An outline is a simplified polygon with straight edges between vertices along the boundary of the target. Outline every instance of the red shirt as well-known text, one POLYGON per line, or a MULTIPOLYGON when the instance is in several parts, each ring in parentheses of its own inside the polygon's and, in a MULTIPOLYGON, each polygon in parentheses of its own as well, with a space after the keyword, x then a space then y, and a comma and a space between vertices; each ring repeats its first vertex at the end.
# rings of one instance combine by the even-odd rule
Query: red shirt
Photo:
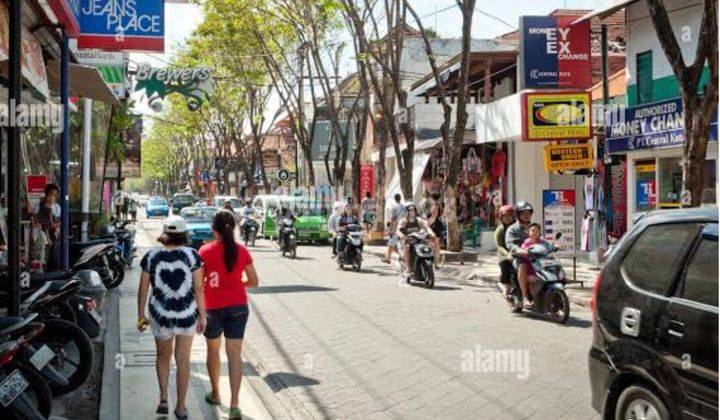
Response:
POLYGON ((204 288, 206 309, 219 309, 232 306, 247 304, 247 297, 245 285, 242 281, 243 272, 248 265, 253 263, 250 253, 243 245, 236 244, 238 259, 232 272, 228 272, 224 260, 224 245, 217 240, 203 246, 199 251, 204 264, 205 273, 204 288))

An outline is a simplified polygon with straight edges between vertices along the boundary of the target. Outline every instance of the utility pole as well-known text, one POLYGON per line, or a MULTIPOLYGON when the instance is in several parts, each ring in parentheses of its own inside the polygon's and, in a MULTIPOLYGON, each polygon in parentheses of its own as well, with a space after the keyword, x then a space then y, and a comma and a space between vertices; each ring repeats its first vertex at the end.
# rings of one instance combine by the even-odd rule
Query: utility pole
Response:
MULTIPOLYGON (((9 292, 8 315, 17 317, 20 313, 20 244, 21 238, 20 225, 21 219, 20 196, 20 152, 21 130, 16 123, 9 127, 7 151, 7 191, 6 198, 8 209, 7 227, 8 231, 8 258, 9 292)), ((9 109, 16 113, 21 103, 22 86, 21 82, 22 14, 22 0, 11 0, 9 7, 9 68, 8 72, 9 80, 9 109)))

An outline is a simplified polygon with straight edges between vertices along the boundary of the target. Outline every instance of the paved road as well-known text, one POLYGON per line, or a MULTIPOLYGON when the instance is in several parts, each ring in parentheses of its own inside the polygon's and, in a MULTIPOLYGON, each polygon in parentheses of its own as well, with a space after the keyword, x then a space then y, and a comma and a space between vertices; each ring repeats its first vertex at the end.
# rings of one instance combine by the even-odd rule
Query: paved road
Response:
MULTIPOLYGON (((568 326, 557 325, 544 318, 530 318, 510 313, 494 287, 488 283, 467 281, 440 272, 434 291, 400 283, 397 272, 369 255, 361 273, 339 270, 331 259, 329 247, 301 246, 296 261, 283 258, 268 241, 260 241, 252 251, 260 274, 261 287, 251 294, 251 315, 246 340, 252 364, 269 377, 276 393, 283 402, 302 406, 314 418, 371 419, 394 418, 494 418, 573 419, 598 418, 590 406, 587 352, 591 337, 589 312, 575 305, 568 326)), ((150 229, 159 222, 144 222, 150 229)))

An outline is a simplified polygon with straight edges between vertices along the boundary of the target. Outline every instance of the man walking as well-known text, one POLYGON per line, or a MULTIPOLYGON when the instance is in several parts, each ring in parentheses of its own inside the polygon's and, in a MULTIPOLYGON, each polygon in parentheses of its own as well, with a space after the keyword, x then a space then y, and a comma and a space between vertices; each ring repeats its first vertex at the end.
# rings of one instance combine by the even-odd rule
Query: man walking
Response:
POLYGON ((397 232, 398 223, 404 212, 401 203, 402 197, 399 193, 394 195, 394 203, 391 204, 390 213, 390 220, 388 224, 389 233, 388 238, 388 245, 385 257, 382 261, 389 264, 391 260, 393 250, 396 250, 398 241, 397 232))

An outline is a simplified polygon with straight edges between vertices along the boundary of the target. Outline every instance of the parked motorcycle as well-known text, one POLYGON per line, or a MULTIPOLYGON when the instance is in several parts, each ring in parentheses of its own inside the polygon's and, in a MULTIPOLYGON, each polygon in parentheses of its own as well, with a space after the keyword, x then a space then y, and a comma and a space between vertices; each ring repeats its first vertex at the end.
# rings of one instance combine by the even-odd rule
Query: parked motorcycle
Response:
POLYGON ((296 257, 297 247, 297 232, 295 226, 294 227, 295 221, 291 218, 283 218, 278 223, 279 232, 283 232, 279 237, 279 246, 283 256, 288 256, 293 259, 296 257))
POLYGON ((137 255, 137 249, 135 245, 136 228, 128 221, 114 220, 108 229, 108 232, 115 235, 116 241, 116 248, 118 251, 122 261, 127 268, 131 267, 134 259, 137 255))
POLYGON ((23 361, 17 356, 22 353, 31 340, 43 332, 45 327, 43 323, 37 322, 37 314, 31 314, 24 317, 0 317, 0 419, 45 419, 50 416, 52 405, 52 395, 48 384, 35 368, 23 361))
MULTIPOLYGON (((124 279, 125 271, 125 264, 116 242, 101 243, 94 243, 81 249, 77 259, 73 260, 71 270, 73 272, 77 272, 81 270, 94 270, 99 274, 104 284, 107 289, 113 289, 119 286, 124 279)), ((82 245, 75 244, 76 248, 82 245)))
MULTIPOLYGON (((534 273, 529 282, 529 291, 534 304, 530 310, 536 313, 549 314, 555 322, 564 323, 568 321, 570 310, 569 300, 565 291, 566 277, 562 264, 551 255, 559 249, 554 245, 547 242, 531 246, 528 250, 528 257, 534 273)), ((512 277, 508 295, 512 303, 512 312, 522 312, 523 308, 522 295, 516 273, 512 277)))
POLYGON ((412 270, 407 270, 403 256, 399 256, 401 266, 405 275, 406 282, 410 284, 413 280, 423 283, 426 288, 433 288, 435 279, 434 266, 434 262, 435 256, 433 248, 427 241, 428 237, 426 231, 420 231, 409 234, 405 238, 405 244, 410 248, 410 262, 412 270))
POLYGON ((246 218, 244 223, 241 226, 243 234, 243 239, 246 246, 254 246, 258 230, 259 230, 259 224, 256 219, 250 218, 246 218))
POLYGON ((348 264, 352 266, 353 270, 357 272, 361 271, 363 246, 362 229, 358 224, 352 224, 344 227, 338 228, 338 233, 345 237, 345 246, 338 254, 336 260, 340 268, 344 268, 344 265, 348 264))

